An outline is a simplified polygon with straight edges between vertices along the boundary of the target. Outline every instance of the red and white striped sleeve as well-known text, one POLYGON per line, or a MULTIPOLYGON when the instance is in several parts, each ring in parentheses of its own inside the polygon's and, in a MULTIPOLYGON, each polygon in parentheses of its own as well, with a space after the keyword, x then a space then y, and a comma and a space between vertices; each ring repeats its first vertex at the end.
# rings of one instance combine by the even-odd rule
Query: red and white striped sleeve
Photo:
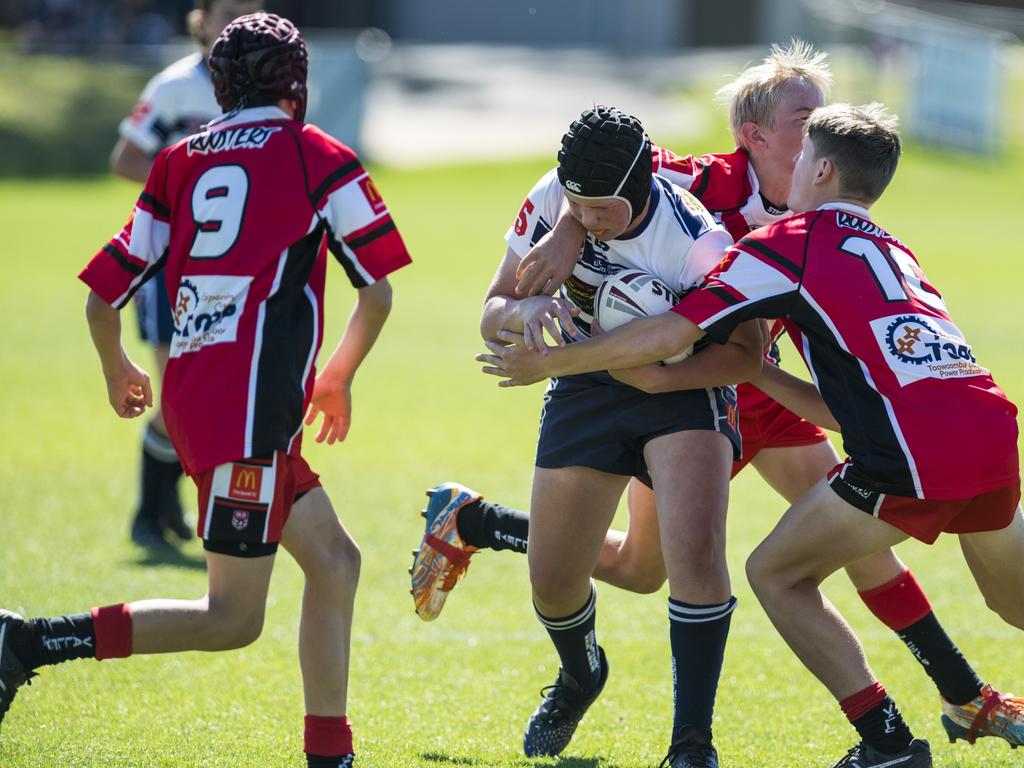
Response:
POLYGON ((304 133, 312 143, 317 161, 311 170, 312 180, 316 185, 312 196, 314 205, 328 228, 328 247, 345 269, 352 284, 357 288, 369 285, 411 262, 411 257, 380 193, 353 150, 311 126, 305 126, 304 133))
POLYGON ((138 288, 160 270, 165 263, 170 239, 170 205, 163 198, 164 181, 166 174, 166 151, 159 153, 150 173, 145 187, 125 227, 97 252, 79 275, 80 279, 105 301, 117 309, 124 307, 138 288))
POLYGON ((702 328, 714 342, 724 343, 739 323, 756 318, 777 318, 787 316, 799 294, 803 271, 804 258, 802 247, 806 237, 800 222, 793 222, 796 226, 789 226, 791 219, 756 231, 730 248, 721 263, 708 274, 701 286, 684 297, 673 309, 702 328))

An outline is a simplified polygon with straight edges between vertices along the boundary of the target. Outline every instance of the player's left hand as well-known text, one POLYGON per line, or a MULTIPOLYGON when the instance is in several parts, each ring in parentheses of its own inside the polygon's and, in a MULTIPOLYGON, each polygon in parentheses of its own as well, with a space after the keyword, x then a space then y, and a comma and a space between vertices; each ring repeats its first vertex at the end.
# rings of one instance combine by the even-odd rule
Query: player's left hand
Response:
POLYGON ((122 354, 120 365, 116 372, 105 376, 110 404, 120 418, 134 418, 143 414, 146 409, 153 406, 153 394, 149 375, 126 356, 122 354))
POLYGON ((324 419, 315 438, 318 443, 326 441, 328 445, 343 441, 347 436, 351 423, 352 404, 350 386, 346 383, 341 384, 318 376, 315 382, 313 394, 304 422, 307 427, 313 425, 319 415, 323 414, 324 419))
POLYGON ((485 343, 491 354, 482 353, 475 356, 476 361, 486 364, 480 369, 485 373, 503 378, 499 383, 499 387, 523 386, 538 382, 549 377, 546 367, 550 355, 529 349, 525 344, 522 335, 503 330, 497 336, 508 345, 489 341, 485 343))

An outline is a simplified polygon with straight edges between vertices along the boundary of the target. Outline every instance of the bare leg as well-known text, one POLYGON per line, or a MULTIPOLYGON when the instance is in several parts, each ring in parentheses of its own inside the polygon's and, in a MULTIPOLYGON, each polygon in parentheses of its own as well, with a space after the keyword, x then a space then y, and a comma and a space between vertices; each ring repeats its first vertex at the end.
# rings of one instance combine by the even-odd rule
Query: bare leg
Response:
POLYGON ((274 560, 273 555, 256 558, 243 558, 207 552, 208 594, 199 600, 150 599, 131 603, 132 623, 132 649, 135 654, 169 653, 189 650, 218 651, 243 647, 255 641, 262 630, 266 598, 274 560))
POLYGON ((1008 623, 1024 630, 1024 605, 1021 598, 1024 593, 1024 519, 1020 505, 1012 522, 1007 528, 997 531, 960 535, 961 549, 988 606, 1008 623))
POLYGON ((533 488, 528 556, 535 606, 542 615, 553 617, 565 616, 579 609, 590 597, 590 580, 627 478, 581 467, 555 469, 535 468, 533 488))
MULTIPOLYGON (((771 487, 792 504, 839 463, 840 459, 830 442, 824 441, 810 445, 764 449, 753 459, 752 464, 771 487)), ((892 581, 908 570, 891 549, 885 549, 846 566, 847 575, 858 591, 867 591, 892 581)))
POLYGON ((773 531, 748 559, 747 572, 752 587, 778 631, 809 670, 841 701, 864 689, 875 681, 858 640, 846 622, 819 590, 820 583, 837 569, 905 540, 907 534, 846 504, 821 480, 790 508, 773 531))
POLYGON ((661 550, 660 532, 656 502, 653 490, 634 478, 629 481, 628 492, 629 523, 627 531, 608 530, 593 576, 597 579, 623 589, 644 594, 656 592, 666 581, 666 572, 661 550))
POLYGON ((725 435, 710 431, 684 431, 652 439, 645 448, 645 457, 655 484, 662 550, 672 597, 683 602, 699 604, 722 603, 731 597, 731 589, 725 557, 725 522, 728 499, 729 468, 731 463, 731 447, 725 435))
POLYGON ((316 488, 304 495, 295 505, 283 532, 282 544, 302 568, 306 579, 303 598, 299 637, 299 654, 303 680, 306 713, 320 716, 341 716, 346 714, 353 607, 360 566, 360 554, 357 546, 339 521, 323 488, 316 488))

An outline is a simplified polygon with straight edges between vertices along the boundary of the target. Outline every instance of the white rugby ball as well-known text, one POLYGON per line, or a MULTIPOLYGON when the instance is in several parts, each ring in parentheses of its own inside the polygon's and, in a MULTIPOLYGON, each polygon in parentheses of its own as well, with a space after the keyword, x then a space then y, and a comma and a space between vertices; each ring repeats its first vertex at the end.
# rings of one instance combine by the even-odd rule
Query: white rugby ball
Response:
MULTIPOLYGON (((635 319, 660 314, 671 309, 680 299, 660 278, 641 270, 629 269, 607 276, 598 287, 594 302, 594 318, 602 331, 610 331, 635 319)), ((683 360, 692 353, 692 346, 682 352, 666 359, 664 363, 673 363, 683 360)))

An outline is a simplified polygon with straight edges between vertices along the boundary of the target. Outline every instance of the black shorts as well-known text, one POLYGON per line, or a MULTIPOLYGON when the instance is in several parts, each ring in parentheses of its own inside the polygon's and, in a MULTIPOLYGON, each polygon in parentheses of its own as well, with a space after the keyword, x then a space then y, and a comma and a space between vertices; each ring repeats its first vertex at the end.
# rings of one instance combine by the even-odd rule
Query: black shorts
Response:
POLYGON ((536 464, 540 468, 586 467, 613 474, 635 476, 650 485, 643 450, 648 441, 659 436, 687 430, 712 430, 726 435, 732 443, 735 460, 742 456, 735 387, 724 387, 649 394, 615 381, 608 373, 598 373, 562 377, 552 381, 546 393, 541 415, 536 464))
POLYGON ((136 313, 140 337, 154 346, 170 344, 173 338, 174 322, 167 294, 164 272, 161 270, 138 289, 135 295, 136 313))

